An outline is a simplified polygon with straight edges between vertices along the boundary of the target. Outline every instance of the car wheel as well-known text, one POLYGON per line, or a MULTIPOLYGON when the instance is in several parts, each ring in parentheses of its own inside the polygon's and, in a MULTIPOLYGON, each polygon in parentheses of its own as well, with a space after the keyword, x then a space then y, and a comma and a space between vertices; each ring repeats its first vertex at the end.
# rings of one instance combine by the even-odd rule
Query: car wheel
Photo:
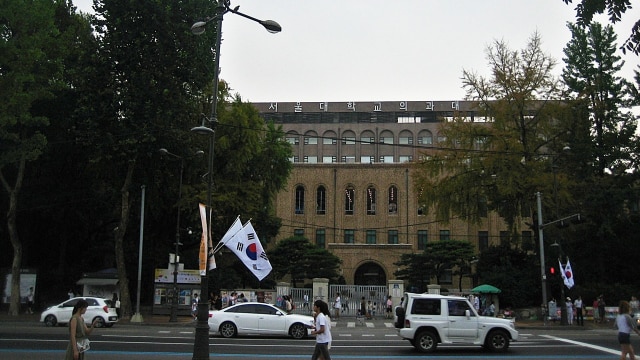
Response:
POLYGON ((222 337, 227 338, 235 337, 237 334, 237 329, 235 325, 233 323, 229 322, 225 322, 220 325, 219 332, 222 337))
POLYGON ((490 350, 494 352, 504 352, 508 350, 509 344, 509 336, 505 331, 501 330, 492 330, 487 336, 485 343, 485 347, 490 350))
POLYGON ((105 327, 105 321, 102 317, 98 316, 92 320, 92 324, 95 323, 95 327, 100 328, 105 327))
POLYGON ((53 315, 47 315, 44 320, 45 325, 48 326, 56 326, 57 324, 57 320, 55 316, 53 315))
POLYGON ((291 336, 295 339, 302 339, 306 337, 307 335, 307 331, 306 327, 302 324, 298 323, 292 325, 289 332, 291 336))
POLYGON ((437 338, 433 331, 429 330, 419 332, 414 341, 414 347, 420 351, 424 353, 429 353, 435 351, 437 347, 437 338))

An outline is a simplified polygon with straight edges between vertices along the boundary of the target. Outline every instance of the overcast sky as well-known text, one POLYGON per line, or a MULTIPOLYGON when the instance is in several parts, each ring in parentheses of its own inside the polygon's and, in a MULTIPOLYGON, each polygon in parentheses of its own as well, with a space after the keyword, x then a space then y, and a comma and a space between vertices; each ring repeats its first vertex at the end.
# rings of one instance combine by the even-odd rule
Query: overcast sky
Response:
MULTIPOLYGON (((417 101, 462 99, 465 94, 460 81, 463 69, 474 70, 481 74, 488 74, 485 47, 496 39, 503 39, 514 49, 522 49, 531 35, 537 31, 542 35, 543 50, 558 61, 557 74, 561 74, 563 49, 571 37, 566 22, 575 20, 574 4, 566 5, 560 0, 249 0, 231 0, 231 8, 240 5, 241 12, 263 20, 276 20, 284 29, 278 34, 271 34, 252 21, 230 13, 224 17, 220 77, 230 83, 231 88, 249 102, 342 101, 417 101)), ((624 15, 623 22, 614 25, 620 46, 629 35, 633 23, 640 18, 640 5, 624 15)), ((622 55, 626 63, 622 76, 631 81, 640 59, 637 55, 622 55)), ((91 11, 91 0, 73 0, 80 11, 91 11)), ((188 24, 203 19, 184 19, 188 24)), ((607 18, 600 17, 600 22, 607 23, 607 18)))

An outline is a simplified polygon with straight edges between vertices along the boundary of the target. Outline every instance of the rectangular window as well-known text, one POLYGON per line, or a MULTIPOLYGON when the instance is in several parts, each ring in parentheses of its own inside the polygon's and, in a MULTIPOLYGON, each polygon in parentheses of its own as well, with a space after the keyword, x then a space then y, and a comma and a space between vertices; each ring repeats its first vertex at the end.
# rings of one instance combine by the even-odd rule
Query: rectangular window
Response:
POLYGON ((398 230, 389 230, 388 233, 388 244, 398 244, 398 230))
POLYGON ((389 155, 387 156, 380 156, 380 162, 383 163, 393 163, 394 158, 391 154, 389 157, 389 155))
POLYGON ((393 144, 394 142, 394 141, 393 137, 380 137, 380 143, 385 144, 393 144))
POLYGON ((418 144, 428 145, 432 145, 432 137, 430 136, 428 137, 418 137, 418 144))
POLYGON ((532 233, 531 231, 522 231, 521 235, 522 239, 522 249, 525 251, 530 251, 534 250, 535 247, 533 238, 532 233))
POLYGON ((316 232, 316 245, 321 248, 325 248, 326 240, 326 238, 325 229, 317 229, 316 232))
POLYGON ((413 144, 413 138, 411 137, 399 137, 399 144, 405 145, 409 145, 413 144))
POLYGON ((304 156, 304 162, 307 163, 317 163, 317 156, 304 156))
POLYGON ((425 250, 427 245, 428 239, 428 234, 427 230, 418 230, 417 235, 417 242, 418 250, 425 250))
POLYGON ((371 156, 361 156, 360 162, 363 163, 373 163, 374 161, 373 157, 371 156))
POLYGON ((355 145, 356 141, 355 137, 344 137, 342 140, 342 144, 347 145, 355 145))
POLYGON ((440 276, 440 284, 452 284, 453 280, 452 271, 451 269, 447 269, 443 270, 440 276))
POLYGON ((376 244, 376 230, 367 230, 366 233, 366 244, 376 244))
POLYGON ((481 252, 485 250, 489 247, 489 238, 488 231, 479 231, 478 234, 478 241, 479 251, 481 252))
POLYGON ((401 155, 400 157, 399 155, 399 162, 402 163, 410 162, 412 161, 412 157, 411 155, 405 156, 401 155))
POLYGON ((337 139, 333 138, 323 138, 323 144, 326 145, 333 145, 337 144, 337 139))
POLYGON ((440 230, 440 240, 443 241, 450 240, 450 230, 440 230))
POLYGON ((288 137, 286 138, 287 142, 288 142, 293 145, 298 145, 299 143, 299 138, 297 137, 288 137))
POLYGON ((508 231, 500 231, 500 235, 499 233, 500 239, 500 243, 501 245, 505 245, 509 243, 510 236, 508 231))
POLYGON ((343 163, 355 163, 355 156, 342 156, 341 159, 343 163))
POLYGON ((365 145, 367 144, 371 144, 375 143, 375 138, 373 137, 361 137, 361 144, 365 145))
POLYGON ((318 138, 316 137, 305 137, 305 145, 317 145, 318 143, 318 138))
POLYGON ((304 236, 304 229, 294 229, 294 236, 304 236))
POLYGON ((322 161, 324 163, 335 163, 337 161, 337 157, 335 156, 323 156, 322 161))
POLYGON ((354 234, 355 230, 351 229, 345 229, 344 232, 344 243, 353 244, 355 241, 355 236, 354 234))

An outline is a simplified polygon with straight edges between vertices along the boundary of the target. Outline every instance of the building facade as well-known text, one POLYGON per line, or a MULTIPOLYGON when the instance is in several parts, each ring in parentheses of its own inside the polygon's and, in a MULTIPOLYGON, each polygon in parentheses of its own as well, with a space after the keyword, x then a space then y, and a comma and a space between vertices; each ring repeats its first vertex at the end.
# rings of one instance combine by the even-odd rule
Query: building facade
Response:
MULTIPOLYGON (((342 260, 341 272, 348 284, 367 285, 385 285, 387 280, 395 279, 396 263, 402 254, 422 251, 428 242, 452 239, 470 241, 478 250, 500 242, 501 237, 508 236, 505 223, 495 214, 489 213, 479 225, 455 219, 448 223, 437 222, 433 214, 419 204, 412 177, 412 162, 419 159, 424 149, 437 146, 442 139, 438 132, 439 124, 458 113, 476 122, 484 121, 473 108, 473 103, 460 101, 400 101, 396 102, 382 102, 254 103, 265 120, 281 125, 293 149, 293 169, 286 188, 276 196, 276 215, 282 219, 282 227, 277 240, 296 235, 303 235, 318 246, 326 248, 342 260)), ((457 287, 458 281, 449 275, 440 280, 443 286, 457 287)), ((465 288, 472 287, 471 278, 463 278, 465 288)), ((523 232, 523 236, 532 236, 523 232)))

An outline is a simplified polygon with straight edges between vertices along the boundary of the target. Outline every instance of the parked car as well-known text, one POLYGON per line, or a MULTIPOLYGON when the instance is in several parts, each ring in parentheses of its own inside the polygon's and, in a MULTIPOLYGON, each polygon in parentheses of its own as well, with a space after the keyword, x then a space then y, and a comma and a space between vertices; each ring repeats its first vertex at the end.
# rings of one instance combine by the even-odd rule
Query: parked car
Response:
POLYGON ((48 307, 41 315, 40 322, 42 322, 47 326, 53 326, 67 324, 70 320, 72 316, 72 312, 73 308, 78 301, 82 299, 86 300, 89 305, 86 312, 83 316, 86 324, 90 325, 96 320, 96 327, 112 327, 118 320, 116 310, 110 300, 96 297, 75 297, 60 304, 48 307))
POLYGON ((264 303, 252 302, 240 303, 224 309, 209 311, 209 315, 208 322, 210 331, 218 334, 223 337, 227 338, 234 337, 238 335, 269 335, 290 336, 296 339, 301 339, 308 336, 314 320, 312 316, 293 314, 288 314, 283 310, 273 305, 264 303))
POLYGON ((518 333, 515 329, 514 319, 504 319, 478 315, 474 308, 466 298, 462 297, 431 294, 423 294, 405 293, 403 305, 396 307, 395 324, 399 336, 409 341, 419 351, 427 353, 435 351, 439 344, 476 344, 497 352, 503 352, 508 349, 510 341, 518 341, 518 333))

